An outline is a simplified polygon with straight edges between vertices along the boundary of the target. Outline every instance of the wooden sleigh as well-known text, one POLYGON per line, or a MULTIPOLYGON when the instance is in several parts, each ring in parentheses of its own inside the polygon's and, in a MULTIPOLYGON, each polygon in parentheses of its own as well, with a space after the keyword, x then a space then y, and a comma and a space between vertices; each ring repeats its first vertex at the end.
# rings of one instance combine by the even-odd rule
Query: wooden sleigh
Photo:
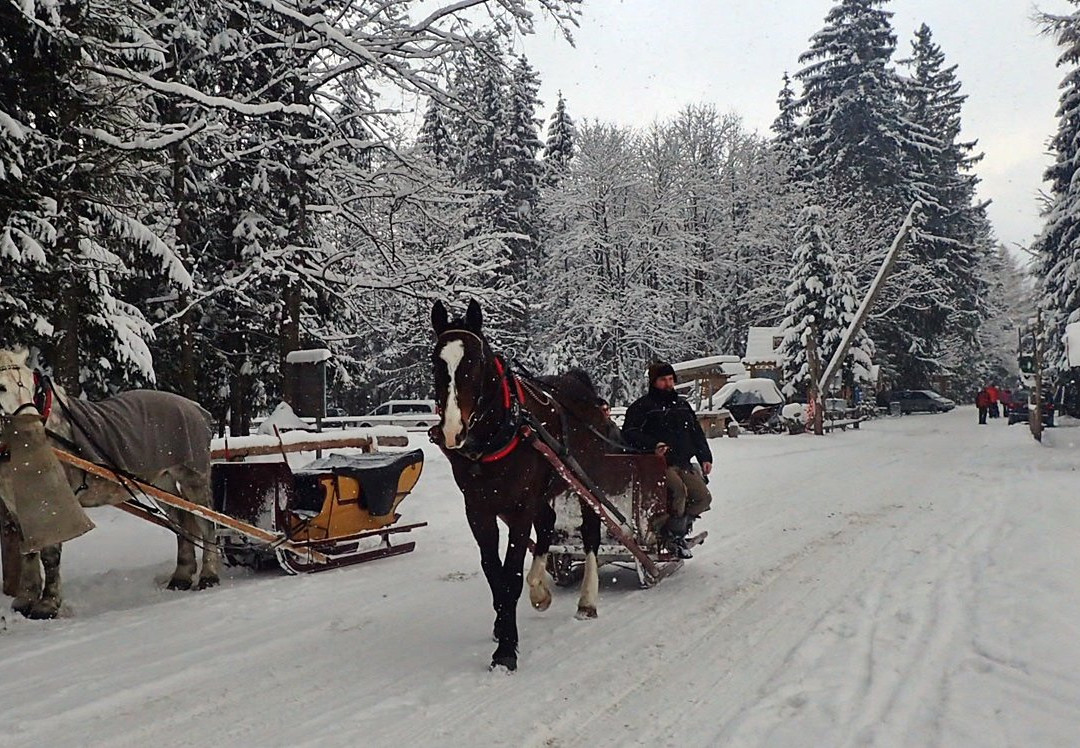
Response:
MULTIPOLYGON (((143 497, 199 516, 218 525, 217 539, 228 561, 261 569, 276 564, 290 574, 316 572, 409 552, 415 549, 415 542, 393 544, 391 537, 425 526, 426 522, 398 525, 401 516, 395 510, 416 484, 423 467, 423 451, 337 455, 318 460, 294 472, 286 462, 215 462, 211 469, 214 503, 210 509, 61 450, 53 449, 59 459, 94 476, 128 488, 134 498, 115 506, 129 513, 174 531, 172 524, 154 507, 138 500, 143 497)), ((282 451, 299 451, 299 446, 282 446, 282 451)))
MULTIPOLYGON (((636 571, 641 587, 652 587, 681 568, 685 562, 673 554, 654 528, 654 519, 668 512, 668 499, 664 458, 651 454, 607 454, 605 470, 629 476, 627 489, 619 494, 603 495, 575 464, 559 456, 556 444, 547 433, 534 434, 529 426, 524 428, 525 438, 552 466, 566 485, 568 491, 556 497, 554 506, 556 515, 555 534, 548 556, 548 571, 559 586, 569 586, 580 581, 585 555, 584 544, 580 537, 581 511, 580 497, 601 519, 601 544, 597 553, 597 564, 613 564, 636 571)), ((687 539, 687 548, 703 543, 709 533, 704 531, 687 539)))
POLYGON ((223 527, 218 537, 226 557, 231 562, 261 569, 276 562, 288 573, 309 573, 414 551, 416 542, 392 543, 392 537, 425 526, 426 522, 398 525, 401 515, 395 510, 416 484, 422 470, 423 456, 421 449, 403 453, 333 454, 294 471, 284 462, 238 462, 214 463, 211 476, 216 509, 278 534, 284 542, 266 545, 233 528, 223 527))

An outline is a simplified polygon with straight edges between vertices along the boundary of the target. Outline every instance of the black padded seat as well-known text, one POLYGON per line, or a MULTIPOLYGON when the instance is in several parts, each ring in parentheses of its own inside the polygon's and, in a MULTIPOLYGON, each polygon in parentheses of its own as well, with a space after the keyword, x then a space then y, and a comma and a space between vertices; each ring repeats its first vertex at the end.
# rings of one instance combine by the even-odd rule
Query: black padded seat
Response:
POLYGON ((332 454, 307 464, 294 472, 298 484, 302 485, 309 482, 317 482, 317 476, 333 475, 349 477, 357 480, 361 487, 361 505, 374 516, 382 516, 392 511, 400 475, 409 466, 423 462, 423 450, 417 449, 408 452, 398 453, 351 454, 332 454))

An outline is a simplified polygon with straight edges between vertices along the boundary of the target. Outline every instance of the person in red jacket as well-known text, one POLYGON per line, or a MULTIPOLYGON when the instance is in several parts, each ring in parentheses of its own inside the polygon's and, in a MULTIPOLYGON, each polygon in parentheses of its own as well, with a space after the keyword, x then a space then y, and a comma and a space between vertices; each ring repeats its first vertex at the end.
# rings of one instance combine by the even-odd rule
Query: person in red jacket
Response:
POLYGON ((978 409, 979 419, 979 424, 984 426, 987 422, 987 414, 990 404, 990 400, 987 387, 978 392, 975 399, 975 403, 978 409))
POLYGON ((989 414, 990 418, 998 418, 1000 415, 999 407, 1000 393, 996 385, 991 384, 985 389, 989 398, 989 414))

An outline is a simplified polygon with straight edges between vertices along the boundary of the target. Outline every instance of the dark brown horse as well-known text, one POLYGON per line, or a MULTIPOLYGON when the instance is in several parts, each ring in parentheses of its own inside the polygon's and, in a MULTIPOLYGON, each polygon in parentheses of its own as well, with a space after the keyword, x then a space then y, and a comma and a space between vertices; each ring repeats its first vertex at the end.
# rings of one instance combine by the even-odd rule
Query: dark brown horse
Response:
MULTIPOLYGON (((569 374, 533 382, 511 374, 483 336, 480 306, 472 300, 464 319, 450 320, 442 302, 434 303, 431 320, 436 337, 432 358, 441 422, 431 433, 450 461, 455 481, 463 493, 468 523, 480 550, 482 569, 490 586, 495 612, 494 637, 498 643, 490 666, 516 670, 518 641, 516 606, 522 590, 524 565, 531 528, 537 529, 533 562, 527 577, 531 604, 544 611, 551 603, 551 590, 545 570, 555 522, 552 499, 567 489, 550 464, 521 435, 525 420, 538 424, 569 449, 586 474, 599 473, 606 445, 602 434, 607 422, 589 379, 569 374), (510 535, 505 558, 500 559, 498 518, 506 523, 510 535)), ((582 502, 582 530, 586 559, 577 618, 595 618, 598 592, 597 551, 600 541, 600 518, 582 502)))

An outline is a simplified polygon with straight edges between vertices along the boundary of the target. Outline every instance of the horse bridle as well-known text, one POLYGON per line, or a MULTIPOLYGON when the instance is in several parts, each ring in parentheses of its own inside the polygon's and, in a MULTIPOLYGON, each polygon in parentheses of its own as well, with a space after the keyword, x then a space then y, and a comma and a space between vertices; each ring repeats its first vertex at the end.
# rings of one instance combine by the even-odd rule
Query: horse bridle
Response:
MULTIPOLYGON (((23 411, 30 408, 36 409, 41 416, 43 421, 47 420, 51 412, 53 400, 53 392, 50 379, 45 375, 37 370, 33 370, 34 384, 33 389, 29 388, 22 381, 20 376, 17 380, 17 384, 20 390, 24 389, 31 392, 31 401, 19 405, 10 416, 17 416, 23 411)), ((26 367, 15 364, 0 365, 0 371, 13 371, 20 372, 26 367)))
POLYGON ((520 380, 511 373, 502 357, 492 351, 486 340, 470 330, 455 328, 443 331, 438 338, 453 333, 460 333, 472 337, 479 343, 485 369, 493 362, 498 378, 498 387, 494 395, 487 386, 482 388, 466 424, 466 435, 461 447, 454 451, 471 460, 478 462, 494 462, 504 457, 514 450, 520 442, 520 431, 523 421, 522 408, 525 397, 520 380), (487 414, 495 411, 491 406, 497 398, 502 400, 504 414, 493 435, 483 444, 477 445, 474 436, 476 426, 482 424, 487 414), (515 386, 511 387, 511 380, 515 386))

